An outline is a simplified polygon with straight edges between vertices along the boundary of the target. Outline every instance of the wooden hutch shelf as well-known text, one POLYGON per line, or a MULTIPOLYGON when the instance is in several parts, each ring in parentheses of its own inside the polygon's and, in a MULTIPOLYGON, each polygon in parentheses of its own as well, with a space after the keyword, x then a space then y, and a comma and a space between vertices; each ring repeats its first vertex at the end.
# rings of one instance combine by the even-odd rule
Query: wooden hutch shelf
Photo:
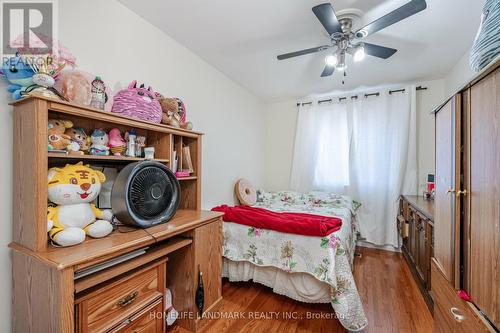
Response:
POLYGON ((9 245, 12 250, 13 290, 13 332, 121 332, 135 330, 153 332, 164 332, 166 328, 164 317, 150 314, 165 312, 164 295, 168 287, 172 293, 174 307, 181 313, 189 313, 187 317, 177 319, 176 324, 192 332, 198 331, 207 321, 198 315, 195 301, 198 273, 203 272, 205 311, 215 311, 221 304, 221 241, 221 213, 201 211, 201 167, 202 133, 144 121, 45 97, 33 96, 14 102, 14 127, 13 216, 13 242, 9 245), (146 146, 155 147, 155 160, 172 169, 175 154, 182 167, 183 151, 188 151, 192 172, 189 177, 179 178, 181 197, 179 209, 169 222, 144 229, 121 225, 109 235, 99 239, 87 238, 83 243, 70 247, 56 247, 50 244, 47 232, 47 171, 49 167, 82 161, 95 167, 112 167, 119 170, 127 165, 145 159, 122 156, 103 156, 62 154, 47 151, 48 119, 69 120, 90 134, 94 128, 102 128, 107 131, 117 127, 122 133, 132 129, 146 138, 146 146), (133 258, 120 262, 114 260, 133 254, 133 258), (92 268, 91 274, 81 277, 81 271, 92 268))
POLYGON ((191 176, 187 177, 180 177, 176 178, 180 181, 187 180, 195 180, 198 178, 195 176, 191 176))
MULTIPOLYGON (((110 155, 106 156, 86 155, 75 155, 60 153, 50 153, 49 151, 48 156, 49 159, 66 159, 75 160, 94 161, 92 160, 101 161, 110 161, 129 162, 142 161, 146 158, 135 157, 121 156, 116 156, 110 155)), ((156 159, 155 157, 154 161, 164 163, 168 163, 170 159, 156 159)))

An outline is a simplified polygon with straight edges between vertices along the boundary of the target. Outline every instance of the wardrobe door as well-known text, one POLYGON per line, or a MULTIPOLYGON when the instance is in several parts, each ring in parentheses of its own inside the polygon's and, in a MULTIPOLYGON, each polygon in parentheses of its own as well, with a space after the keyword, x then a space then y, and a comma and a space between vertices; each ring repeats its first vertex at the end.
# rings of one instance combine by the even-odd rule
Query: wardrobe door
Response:
POLYGON ((457 268, 455 257, 457 243, 454 238, 459 234, 456 231, 455 201, 457 166, 456 159, 456 143, 455 139, 458 130, 457 121, 458 107, 461 99, 458 96, 453 98, 444 106, 439 111, 436 115, 436 154, 435 158, 436 168, 435 203, 435 224, 434 231, 435 235, 434 256, 440 269, 447 280, 453 285, 455 284, 455 273, 457 268))
POLYGON ((476 304, 499 329, 500 326, 500 187, 500 69, 498 69, 476 84, 471 89, 470 106, 470 199, 470 270, 469 293, 476 304))

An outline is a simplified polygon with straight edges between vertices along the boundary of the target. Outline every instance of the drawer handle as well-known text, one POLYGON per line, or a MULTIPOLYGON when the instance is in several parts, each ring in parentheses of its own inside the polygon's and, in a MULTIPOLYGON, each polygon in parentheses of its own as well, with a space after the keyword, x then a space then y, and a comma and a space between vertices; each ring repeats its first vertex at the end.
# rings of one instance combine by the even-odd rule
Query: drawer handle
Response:
POLYGON ((135 291, 125 296, 119 300, 118 300, 116 304, 121 307, 124 307, 130 304, 136 299, 138 295, 138 291, 135 291))
POLYGON ((460 312, 460 310, 458 308, 452 307, 450 310, 451 313, 454 318, 457 322, 461 322, 466 318, 460 312))

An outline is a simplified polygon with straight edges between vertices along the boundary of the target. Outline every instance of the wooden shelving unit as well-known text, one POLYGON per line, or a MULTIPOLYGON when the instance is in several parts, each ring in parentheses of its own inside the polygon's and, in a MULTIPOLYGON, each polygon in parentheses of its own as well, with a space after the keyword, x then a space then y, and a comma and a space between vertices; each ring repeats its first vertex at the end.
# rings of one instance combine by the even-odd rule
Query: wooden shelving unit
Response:
POLYGON ((156 332, 164 332, 165 325, 162 319, 151 319, 148 310, 160 313, 164 312, 164 290, 167 286, 172 291, 174 306, 180 312, 191 313, 190 317, 178 319, 177 324, 196 333, 207 321, 196 317, 195 299, 198 271, 202 272, 205 286, 205 308, 214 312, 221 303, 221 213, 201 211, 201 167, 202 133, 152 123, 44 97, 32 96, 13 103, 14 111, 13 232, 13 242, 9 245, 12 250, 13 290, 13 332, 86 332, 97 323, 88 305, 90 301, 104 307, 115 302, 103 304, 102 297, 120 301, 125 297, 137 297, 138 301, 116 311, 103 311, 102 322, 104 326, 130 330, 143 320, 156 332), (62 154, 47 151, 48 119, 69 120, 89 134, 96 128, 110 129, 117 128, 123 133, 132 129, 146 138, 146 146, 155 147, 155 160, 171 168, 174 149, 182 161, 184 147, 189 147, 193 171, 189 177, 179 178, 181 197, 179 209, 170 222, 145 229, 126 227, 126 231, 119 227, 106 237, 98 239, 87 238, 83 243, 70 247, 56 247, 49 244, 47 232, 47 168, 81 161, 94 167, 110 166, 119 169, 127 165, 145 159, 122 156, 102 156, 62 154), (141 256, 93 273, 80 279, 75 279, 75 272, 104 263, 137 250, 146 251, 141 256))
POLYGON ((177 150, 180 159, 182 159, 182 148, 186 146, 190 148, 194 172, 190 177, 179 178, 181 186, 181 198, 180 209, 195 210, 201 209, 201 141, 202 133, 151 123, 136 119, 43 97, 30 97, 14 103, 15 107, 14 142, 20 143, 15 150, 14 186, 15 208, 13 238, 15 242, 34 251, 44 251, 49 247, 45 224, 47 197, 46 183, 48 167, 59 166, 80 161, 97 166, 111 165, 119 169, 129 163, 144 160, 143 158, 120 156, 73 155, 69 154, 53 153, 47 151, 47 119, 71 120, 74 126, 82 128, 89 134, 96 128, 102 128, 108 131, 112 128, 119 128, 122 133, 133 129, 138 134, 146 137, 146 146, 155 147, 155 160, 165 164, 171 169, 173 152, 177 150), (26 228, 36 230, 32 236, 20 236, 26 228), (33 192, 37 194, 35 201, 31 200, 33 192), (32 206, 26 209, 26 202, 32 206), (25 133, 34 134, 27 137, 25 133))

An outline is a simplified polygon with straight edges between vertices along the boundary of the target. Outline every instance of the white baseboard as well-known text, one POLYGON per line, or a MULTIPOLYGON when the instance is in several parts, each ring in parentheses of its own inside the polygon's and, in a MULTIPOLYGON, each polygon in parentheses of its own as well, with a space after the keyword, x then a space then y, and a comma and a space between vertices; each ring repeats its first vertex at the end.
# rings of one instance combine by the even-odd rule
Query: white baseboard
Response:
POLYGON ((394 252, 401 252, 400 248, 396 248, 390 245, 376 245, 368 242, 362 241, 358 241, 356 246, 371 248, 377 249, 394 252))

